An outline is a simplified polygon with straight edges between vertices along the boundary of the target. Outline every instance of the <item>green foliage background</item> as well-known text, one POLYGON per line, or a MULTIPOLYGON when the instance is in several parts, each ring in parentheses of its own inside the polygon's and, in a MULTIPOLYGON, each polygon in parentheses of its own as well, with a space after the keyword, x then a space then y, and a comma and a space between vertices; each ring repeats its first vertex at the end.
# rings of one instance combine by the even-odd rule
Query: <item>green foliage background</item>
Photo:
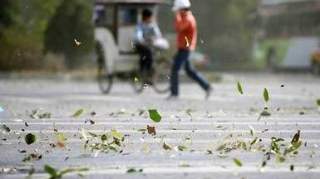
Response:
MULTIPOLYGON (((59 39, 65 42, 58 45, 71 43, 67 37, 63 36, 67 33, 74 35, 81 39, 83 34, 84 34, 90 37, 83 40, 88 40, 88 45, 86 48, 82 49, 87 53, 90 45, 92 44, 89 38, 93 38, 92 31, 92 23, 91 19, 92 15, 92 1, 88 0, 14 0, 0 0, 0 70, 5 71, 18 70, 45 69, 47 64, 44 60, 44 52, 53 50, 55 52, 60 52, 70 57, 69 52, 74 54, 71 50, 67 51, 58 51, 52 47, 58 43, 52 42, 52 46, 45 46, 45 40, 50 39, 59 39), (55 26, 56 22, 54 22, 57 18, 61 20, 60 24, 64 31, 63 31, 55 26), (66 11, 62 12, 60 8, 65 8, 66 11), (77 23, 74 27, 79 29, 70 28, 77 23), (70 16, 76 17, 71 20, 70 16), (51 30, 46 30, 49 28, 55 28, 51 30), (64 18, 70 20, 68 21, 64 20, 64 18), (46 37, 47 35, 51 35, 51 37, 46 37), (68 7, 60 7, 62 6, 70 6, 68 7), (82 22, 83 26, 80 25, 82 22)), ((65 62, 68 66, 69 62, 65 62)))
MULTIPOLYGON (((48 65, 44 57, 46 52, 53 52, 64 55, 63 65, 69 68, 75 68, 80 64, 85 63, 84 57, 92 50, 93 44, 93 35, 92 10, 93 0, 0 0, 0 70, 46 69, 48 65), (83 43, 79 48, 74 48, 74 38, 83 43)), ((208 55, 214 63, 213 67, 220 66, 236 65, 250 62, 254 33, 255 29, 252 23, 256 9, 257 1, 247 0, 203 0, 199 1, 193 0, 193 11, 198 21, 199 31, 199 42, 198 49, 208 55)), ((170 6, 165 6, 160 9, 159 21, 165 33, 169 32, 174 33, 173 24, 173 14, 170 6)))
POLYGON ((94 28, 92 20, 93 9, 91 1, 85 0, 64 0, 57 9, 55 14, 50 21, 47 29, 45 32, 45 50, 51 52, 64 54, 66 58, 66 64, 68 68, 75 68, 82 63, 82 56, 84 56, 92 50, 93 44, 93 28, 94 28), (75 45, 75 40, 79 41, 83 44, 79 46, 75 45))

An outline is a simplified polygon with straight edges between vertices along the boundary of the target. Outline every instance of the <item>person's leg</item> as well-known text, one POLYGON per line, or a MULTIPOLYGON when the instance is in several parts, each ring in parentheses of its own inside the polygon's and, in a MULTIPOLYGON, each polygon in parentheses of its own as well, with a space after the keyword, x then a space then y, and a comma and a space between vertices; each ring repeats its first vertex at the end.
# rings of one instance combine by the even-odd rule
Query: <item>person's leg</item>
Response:
POLYGON ((171 96, 178 96, 179 94, 179 72, 181 68, 181 67, 186 60, 188 58, 189 54, 187 51, 183 50, 179 50, 176 55, 174 59, 174 63, 173 63, 171 75, 170 81, 171 91, 171 96))
POLYGON ((145 64, 145 68, 148 74, 149 73, 150 73, 152 69, 153 65, 153 53, 151 49, 152 48, 146 47, 145 48, 145 53, 144 51, 145 60, 144 58, 145 64))
POLYGON ((193 67, 189 59, 187 59, 185 64, 185 68, 187 75, 199 84, 203 89, 207 91, 208 90, 210 89, 210 85, 207 80, 204 79, 193 67))
POLYGON ((148 72, 152 69, 153 60, 153 56, 152 51, 151 49, 145 46, 141 45, 137 45, 136 47, 138 52, 140 56, 140 71, 141 73, 148 72))

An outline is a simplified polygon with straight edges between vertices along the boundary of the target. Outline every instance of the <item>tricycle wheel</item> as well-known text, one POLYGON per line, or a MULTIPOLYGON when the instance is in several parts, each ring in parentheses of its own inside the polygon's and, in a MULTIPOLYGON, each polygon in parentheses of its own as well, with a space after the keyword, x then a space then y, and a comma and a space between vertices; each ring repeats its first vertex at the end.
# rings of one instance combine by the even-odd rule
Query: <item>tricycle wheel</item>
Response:
POLYGON ((153 76, 152 81, 154 90, 158 93, 163 94, 161 93, 166 93, 169 91, 170 87, 170 82, 171 64, 168 60, 164 59, 161 59, 156 62, 153 76))
POLYGON ((113 76, 108 73, 107 67, 105 61, 106 60, 104 56, 103 49, 101 45, 97 44, 96 48, 97 60, 98 64, 97 71, 97 78, 98 84, 100 89, 103 94, 108 94, 111 90, 113 82, 113 76))
POLYGON ((133 73, 132 77, 130 79, 132 85, 135 92, 139 94, 142 93, 145 87, 145 80, 142 74, 138 73, 133 73))
POLYGON ((102 65, 100 66, 99 64, 100 67, 98 69, 98 81, 99 87, 100 89, 103 94, 107 94, 110 93, 112 86, 113 82, 113 78, 112 76, 107 74, 105 70, 107 69, 102 65))

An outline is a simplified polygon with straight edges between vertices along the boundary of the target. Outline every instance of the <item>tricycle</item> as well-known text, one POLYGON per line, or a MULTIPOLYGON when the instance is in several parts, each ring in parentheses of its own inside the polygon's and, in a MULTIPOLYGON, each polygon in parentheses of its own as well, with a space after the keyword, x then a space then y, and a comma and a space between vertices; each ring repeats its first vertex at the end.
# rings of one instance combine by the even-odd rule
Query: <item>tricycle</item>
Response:
POLYGON ((107 94, 111 91, 112 86, 116 78, 122 80, 130 81, 136 93, 140 93, 147 87, 153 87, 157 93, 164 93, 169 91, 169 78, 171 65, 169 60, 163 56, 163 50, 158 49, 154 49, 154 54, 155 58, 151 76, 146 76, 139 71, 139 56, 134 47, 133 39, 135 33, 136 25, 141 21, 142 11, 147 8, 153 11, 156 17, 158 12, 158 6, 167 2, 164 0, 95 0, 94 20, 95 22, 96 57, 97 61, 98 81, 99 87, 102 93, 107 94), (146 80, 146 78, 150 79, 152 80, 146 80))

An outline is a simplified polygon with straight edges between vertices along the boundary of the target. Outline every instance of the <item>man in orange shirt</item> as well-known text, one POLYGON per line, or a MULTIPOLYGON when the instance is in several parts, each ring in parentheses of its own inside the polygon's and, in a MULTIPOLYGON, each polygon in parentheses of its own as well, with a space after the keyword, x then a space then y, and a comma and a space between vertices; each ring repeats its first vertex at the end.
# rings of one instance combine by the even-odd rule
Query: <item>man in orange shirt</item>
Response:
POLYGON ((206 100, 210 96, 212 89, 209 83, 200 75, 197 72, 192 66, 191 62, 189 60, 190 52, 196 49, 197 39, 197 26, 195 18, 190 10, 191 4, 189 0, 176 0, 175 5, 173 9, 176 13, 175 22, 175 26, 177 34, 177 45, 178 51, 175 57, 172 69, 170 85, 171 85, 171 95, 168 99, 177 98, 179 94, 179 79, 178 75, 181 68, 184 65, 187 75, 198 83, 206 92, 206 100))

